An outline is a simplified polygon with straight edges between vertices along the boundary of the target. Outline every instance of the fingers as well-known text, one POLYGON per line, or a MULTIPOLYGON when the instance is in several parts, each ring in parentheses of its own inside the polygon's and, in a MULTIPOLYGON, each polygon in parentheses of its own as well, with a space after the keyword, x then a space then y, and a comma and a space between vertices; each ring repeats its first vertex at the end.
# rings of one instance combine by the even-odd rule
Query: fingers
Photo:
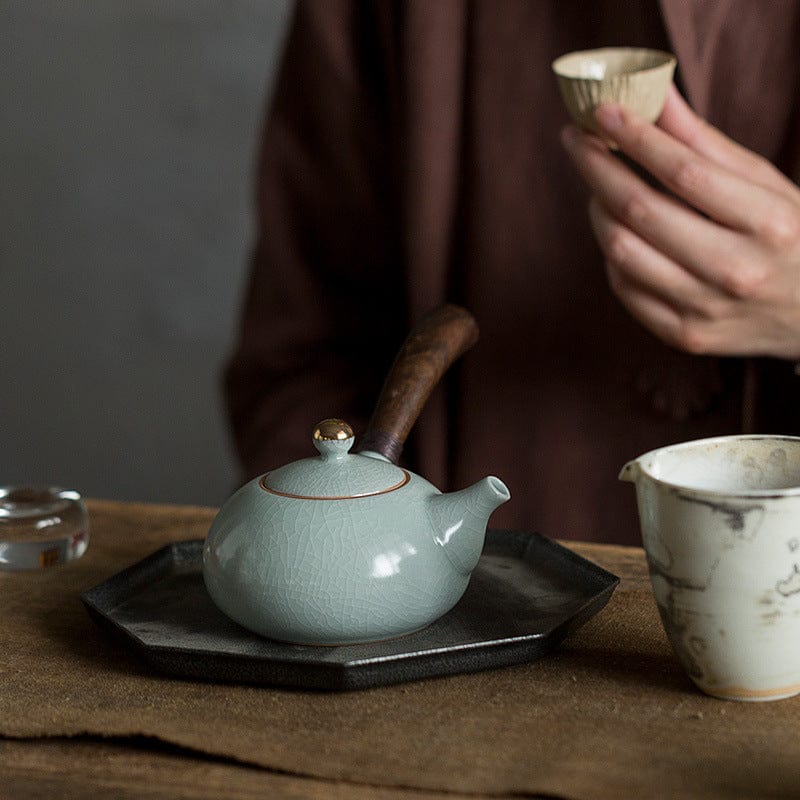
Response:
POLYGON ((729 298, 703 282, 655 249, 608 214, 596 198, 592 198, 589 207, 589 214, 592 227, 606 259, 606 270, 610 287, 620 301, 641 324, 664 341, 682 350, 699 354, 707 352, 717 344, 713 334, 720 319, 725 319, 729 313, 731 302, 729 298))
POLYGON ((773 185, 777 176, 783 177, 770 162, 729 138, 695 114, 673 83, 670 87, 664 108, 658 122, 659 127, 700 155, 717 165, 741 177, 768 187, 773 185))
POLYGON ((673 261, 620 223, 606 211, 594 196, 589 203, 589 217, 595 235, 605 257, 609 280, 613 289, 618 284, 631 285, 656 297, 681 313, 688 312, 703 316, 709 313, 715 313, 718 307, 727 302, 725 296, 673 261))
POLYGON ((602 205, 621 223, 654 248, 701 279, 734 294, 758 281, 761 277, 755 273, 762 261, 752 256, 752 247, 746 237, 703 217, 678 201, 649 186, 602 146, 597 138, 568 127, 563 138, 565 146, 578 170, 602 205))
POLYGON ((702 281, 652 247, 608 213, 595 197, 588 206, 591 225, 605 257, 607 277, 612 291, 631 314, 645 327, 668 344, 693 354, 744 355, 766 355, 795 359, 800 357, 800 309, 792 298, 792 291, 778 289, 774 297, 761 300, 755 297, 740 300, 702 281))
POLYGON ((774 211, 778 198, 773 190, 753 183, 751 176, 744 177, 719 163, 723 159, 713 158, 723 153, 743 169, 738 157, 731 154, 726 146, 709 145, 711 141, 724 136, 695 118, 702 133, 689 138, 696 143, 701 140, 712 156, 697 151, 662 128, 652 125, 633 115, 621 106, 608 104, 598 109, 596 116, 598 121, 626 154, 644 167, 665 186, 691 205, 727 227, 750 233, 757 233, 764 228, 774 211))
POLYGON ((610 287, 621 303, 635 319, 663 341, 681 350, 695 354, 727 354, 732 349, 743 354, 751 351, 758 352, 762 343, 750 334, 741 335, 741 326, 736 313, 735 301, 707 285, 651 247, 607 213, 594 197, 590 202, 589 213, 593 229, 606 258, 606 270, 610 287), (735 347, 731 349, 730 341, 736 341, 735 347))
POLYGON ((683 341, 681 334, 683 328, 682 317, 672 306, 642 288, 622 274, 609 274, 609 281, 612 289, 624 307, 640 324, 663 341, 677 348, 691 352, 701 352, 697 349, 691 350, 691 344, 683 341))
POLYGON ((759 157, 739 146, 695 116, 675 90, 670 95, 657 127, 612 104, 597 110, 597 119, 608 138, 670 191, 655 188, 608 149, 601 139, 569 126, 562 131, 562 141, 575 166, 593 192, 590 214, 592 227, 604 253, 609 283, 621 302, 636 319, 667 343, 694 354, 761 355, 794 359, 800 357, 800 189, 759 157))

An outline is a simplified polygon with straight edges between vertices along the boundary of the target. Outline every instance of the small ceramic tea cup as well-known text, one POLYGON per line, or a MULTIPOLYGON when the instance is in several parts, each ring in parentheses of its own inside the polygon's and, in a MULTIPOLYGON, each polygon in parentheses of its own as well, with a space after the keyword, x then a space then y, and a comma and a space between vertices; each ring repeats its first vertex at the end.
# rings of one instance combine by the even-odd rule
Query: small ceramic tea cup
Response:
POLYGON ((635 483, 642 536, 653 589, 662 620, 673 649, 694 683, 705 692, 719 698, 754 701, 780 699, 800 693, 800 437, 745 435, 691 441, 648 452, 624 466, 619 478, 635 483))
POLYGON ((670 53, 651 49, 612 47, 570 53, 560 56, 552 64, 565 105, 576 124, 595 133, 600 133, 594 118, 594 111, 602 102, 620 103, 652 123, 658 118, 663 108, 676 65, 676 58, 670 53))

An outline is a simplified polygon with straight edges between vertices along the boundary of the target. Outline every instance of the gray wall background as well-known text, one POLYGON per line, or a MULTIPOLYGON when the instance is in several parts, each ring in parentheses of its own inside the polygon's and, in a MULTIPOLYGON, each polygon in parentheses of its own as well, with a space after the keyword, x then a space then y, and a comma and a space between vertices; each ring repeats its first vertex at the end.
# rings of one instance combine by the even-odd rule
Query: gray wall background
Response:
POLYGON ((253 232, 252 177, 259 132, 291 10, 289 0, 132 0, 128 2, 4 0, 0 5, 0 483, 52 483, 74 487, 88 496, 133 500, 218 504, 230 493, 237 475, 220 394, 220 369, 233 340, 253 232))

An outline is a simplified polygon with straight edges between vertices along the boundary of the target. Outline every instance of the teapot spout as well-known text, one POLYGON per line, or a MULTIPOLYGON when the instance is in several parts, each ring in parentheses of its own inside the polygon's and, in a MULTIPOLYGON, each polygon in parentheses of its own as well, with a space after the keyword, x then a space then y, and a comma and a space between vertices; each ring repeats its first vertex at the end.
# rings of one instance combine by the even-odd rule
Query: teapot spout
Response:
POLYGON ((453 493, 433 495, 428 501, 428 509, 434 525, 436 543, 442 546, 450 561, 459 572, 466 575, 470 574, 478 563, 483 547, 487 525, 490 515, 497 507, 510 499, 510 492, 502 481, 494 476, 490 476, 465 489, 453 493))

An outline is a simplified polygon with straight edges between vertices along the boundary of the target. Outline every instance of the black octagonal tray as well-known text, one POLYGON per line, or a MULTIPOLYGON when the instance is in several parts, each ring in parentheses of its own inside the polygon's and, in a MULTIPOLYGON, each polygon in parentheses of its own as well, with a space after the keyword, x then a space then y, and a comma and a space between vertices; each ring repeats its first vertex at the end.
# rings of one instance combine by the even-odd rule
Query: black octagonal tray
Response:
POLYGON ((86 608, 100 626, 118 634, 156 670, 176 676, 215 681, 238 682, 324 690, 356 689, 499 667, 535 660, 554 648, 566 636, 605 606, 618 582, 617 577, 539 534, 489 529, 481 560, 462 599, 450 612, 419 632, 384 642, 333 647, 300 646, 275 642, 247 631, 221 613, 207 594, 202 576, 202 540, 179 542, 168 546, 81 595, 86 608))

